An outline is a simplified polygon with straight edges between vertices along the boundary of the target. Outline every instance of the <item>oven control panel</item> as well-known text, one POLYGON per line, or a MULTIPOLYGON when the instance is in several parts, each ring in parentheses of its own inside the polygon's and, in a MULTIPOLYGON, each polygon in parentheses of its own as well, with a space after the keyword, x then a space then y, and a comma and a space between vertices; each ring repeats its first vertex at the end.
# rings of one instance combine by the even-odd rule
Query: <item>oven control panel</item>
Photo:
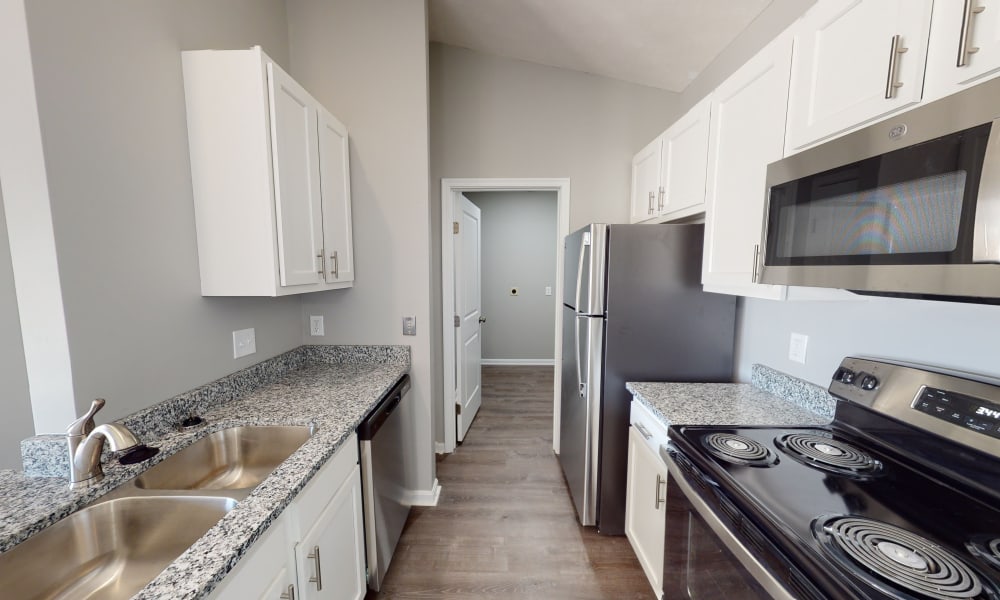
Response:
POLYGON ((917 396, 912 406, 915 409, 940 419, 992 437, 1000 439, 1000 405, 975 397, 955 392, 925 386, 917 396))

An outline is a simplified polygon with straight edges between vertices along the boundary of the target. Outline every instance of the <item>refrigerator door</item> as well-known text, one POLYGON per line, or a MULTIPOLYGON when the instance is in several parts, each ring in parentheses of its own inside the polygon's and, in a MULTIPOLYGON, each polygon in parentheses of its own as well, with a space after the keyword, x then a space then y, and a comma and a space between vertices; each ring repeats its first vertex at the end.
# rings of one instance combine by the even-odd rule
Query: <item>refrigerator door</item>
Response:
POLYGON ((604 318, 580 316, 571 307, 563 307, 563 363, 560 417, 560 450, 559 459, 579 518, 582 525, 595 525, 597 514, 597 472, 598 466, 601 383, 601 366, 604 326, 604 318))
POLYGON ((568 235, 565 240, 564 295, 564 305, 575 309, 580 315, 603 315, 604 310, 606 250, 608 226, 604 224, 592 224, 568 235))

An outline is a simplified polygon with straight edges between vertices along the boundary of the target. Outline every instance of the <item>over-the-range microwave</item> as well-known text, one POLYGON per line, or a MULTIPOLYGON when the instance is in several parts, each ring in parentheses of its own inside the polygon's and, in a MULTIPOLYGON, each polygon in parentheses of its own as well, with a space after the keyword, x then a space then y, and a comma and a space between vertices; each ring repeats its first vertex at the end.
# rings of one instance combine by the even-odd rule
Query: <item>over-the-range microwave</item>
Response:
POLYGON ((995 79, 775 162, 767 167, 767 201, 760 252, 755 259, 755 280, 763 283, 848 289, 861 293, 998 303, 1000 298, 1000 79, 995 79))

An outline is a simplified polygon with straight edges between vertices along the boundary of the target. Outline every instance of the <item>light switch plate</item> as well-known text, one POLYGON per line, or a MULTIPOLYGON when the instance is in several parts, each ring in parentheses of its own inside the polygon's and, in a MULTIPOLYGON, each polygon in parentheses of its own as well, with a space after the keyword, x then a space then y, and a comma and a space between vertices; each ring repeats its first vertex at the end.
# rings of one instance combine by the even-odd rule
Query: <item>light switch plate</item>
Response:
POLYGON ((234 358, 238 358, 250 355, 256 353, 255 334, 255 328, 249 328, 247 329, 233 331, 233 344, 234 358))
POLYGON ((415 316, 404 316, 402 321, 403 323, 403 335, 412 336, 416 336, 416 331, 415 316))
POLYGON ((324 321, 324 317, 321 315, 318 316, 314 315, 310 317, 310 336, 325 336, 324 321))
POLYGON ((551 296, 552 294, 552 287, 550 286, 546 286, 545 289, 545 296, 551 296))
POLYGON ((789 349, 789 360, 802 364, 806 363, 808 337, 807 335, 792 332, 790 336, 789 349))

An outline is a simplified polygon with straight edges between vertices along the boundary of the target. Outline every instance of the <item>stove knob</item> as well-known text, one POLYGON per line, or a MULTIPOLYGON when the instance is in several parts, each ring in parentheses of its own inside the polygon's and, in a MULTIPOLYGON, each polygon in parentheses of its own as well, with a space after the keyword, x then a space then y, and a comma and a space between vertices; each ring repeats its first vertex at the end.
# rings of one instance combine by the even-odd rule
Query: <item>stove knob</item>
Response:
POLYGON ((860 387, 865 390, 873 390, 880 384, 877 378, 871 375, 865 375, 861 382, 860 387))
POLYGON ((839 368, 834 375, 834 379, 841 382, 849 385, 854 383, 857 374, 849 369, 843 368, 839 368))

